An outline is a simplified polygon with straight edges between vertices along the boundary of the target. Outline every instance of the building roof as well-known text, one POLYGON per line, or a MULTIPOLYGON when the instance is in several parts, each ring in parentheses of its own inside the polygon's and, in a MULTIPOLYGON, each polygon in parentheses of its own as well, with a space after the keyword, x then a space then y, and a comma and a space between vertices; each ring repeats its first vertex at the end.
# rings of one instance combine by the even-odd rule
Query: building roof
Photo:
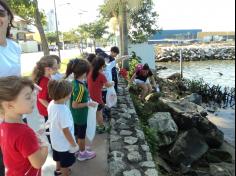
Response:
POLYGON ((177 39, 178 36, 184 36, 189 35, 197 37, 198 32, 202 32, 202 29, 182 29, 178 30, 163 30, 158 32, 153 36, 149 39, 152 40, 156 40, 173 39, 177 39))
POLYGON ((18 15, 14 15, 14 21, 17 22, 23 22, 27 23, 27 21, 19 16, 18 15))

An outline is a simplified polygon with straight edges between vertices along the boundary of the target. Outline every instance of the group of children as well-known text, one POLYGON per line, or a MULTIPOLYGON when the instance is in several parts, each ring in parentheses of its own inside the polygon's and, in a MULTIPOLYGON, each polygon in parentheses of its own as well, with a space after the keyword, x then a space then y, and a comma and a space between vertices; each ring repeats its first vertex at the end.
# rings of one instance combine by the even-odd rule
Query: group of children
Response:
POLYGON ((97 112, 96 114, 99 134, 105 132, 105 128, 103 118, 103 111, 105 104, 102 91, 104 88, 116 86, 118 81, 117 77, 114 73, 116 63, 128 57, 123 57, 115 61, 115 57, 119 54, 119 50, 116 46, 111 49, 111 54, 107 61, 100 55, 90 54, 87 59, 73 59, 68 63, 66 72, 63 76, 57 71, 60 67, 60 57, 53 55, 45 56, 37 63, 32 74, 32 82, 28 79, 15 76, 0 78, 0 114, 3 114, 3 120, 0 124, 0 144, 7 176, 41 176, 41 168, 45 162, 48 154, 48 141, 52 146, 53 158, 56 163, 56 168, 54 175, 70 176, 70 168, 74 163, 76 158, 80 161, 88 160, 96 157, 96 153, 86 146, 85 142, 86 136, 88 111, 89 107, 97 107, 97 112), (37 106, 39 113, 45 118, 45 124, 49 125, 49 133, 48 140, 42 135, 45 133, 41 130, 36 133, 25 124, 22 119, 22 115, 32 113, 34 107, 33 94, 35 87, 39 88, 37 95, 37 106))

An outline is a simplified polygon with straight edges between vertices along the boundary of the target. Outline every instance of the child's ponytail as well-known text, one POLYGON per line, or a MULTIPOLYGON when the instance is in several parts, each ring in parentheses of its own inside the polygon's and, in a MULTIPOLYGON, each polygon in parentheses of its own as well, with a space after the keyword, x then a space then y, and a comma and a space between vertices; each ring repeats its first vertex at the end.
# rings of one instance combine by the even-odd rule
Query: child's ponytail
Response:
POLYGON ((56 61, 56 59, 55 59, 50 56, 45 56, 39 61, 38 61, 33 71, 32 75, 32 79, 34 83, 39 84, 40 80, 45 74, 45 68, 48 67, 52 68, 56 61))

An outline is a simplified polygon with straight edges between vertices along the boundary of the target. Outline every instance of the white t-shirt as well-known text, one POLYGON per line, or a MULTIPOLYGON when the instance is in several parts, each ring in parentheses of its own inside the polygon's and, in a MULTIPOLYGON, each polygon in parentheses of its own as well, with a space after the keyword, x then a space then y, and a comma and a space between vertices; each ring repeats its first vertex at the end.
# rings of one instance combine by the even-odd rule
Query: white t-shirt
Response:
POLYGON ((18 44, 13 41, 9 39, 7 39, 7 45, 6 47, 0 46, 0 77, 9 76, 14 76, 12 75, 19 76, 21 75, 21 61, 20 63, 21 50, 18 44))
POLYGON ((64 76, 64 75, 60 73, 57 73, 51 76, 52 81, 53 80, 62 80, 64 76))
POLYGON ((51 101, 48 107, 48 113, 50 124, 50 135, 52 146, 53 149, 59 152, 68 152, 71 146, 67 139, 66 138, 63 132, 63 129, 68 128, 69 128, 70 131, 73 137, 74 137, 74 124, 72 115, 70 109, 64 104, 55 104, 54 101, 51 101))
POLYGON ((104 72, 105 77, 106 77, 108 82, 111 82, 112 80, 112 70, 116 65, 116 61, 115 60, 107 64, 106 65, 104 72))

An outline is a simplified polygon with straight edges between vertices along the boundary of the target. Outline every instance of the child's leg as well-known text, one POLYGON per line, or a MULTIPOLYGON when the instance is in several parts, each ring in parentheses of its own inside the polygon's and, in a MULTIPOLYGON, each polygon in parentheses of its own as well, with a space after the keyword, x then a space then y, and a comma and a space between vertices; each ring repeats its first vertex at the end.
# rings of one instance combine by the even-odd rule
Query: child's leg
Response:
POLYGON ((61 169, 61 167, 60 162, 56 162, 56 171, 60 171, 61 169))
POLYGON ((85 151, 85 141, 87 126, 87 124, 83 124, 85 125, 77 125, 77 129, 78 143, 80 151, 81 152, 85 151))
POLYGON ((81 152, 85 151, 85 139, 78 139, 78 144, 81 152))
POLYGON ((61 168, 61 170, 62 176, 69 176, 70 174, 70 168, 61 168))
POLYGON ((103 112, 103 105, 99 104, 98 109, 96 114, 97 120, 97 122, 100 127, 103 126, 104 126, 103 112))
POLYGON ((71 170, 70 168, 75 162, 75 158, 74 154, 67 152, 60 152, 60 158, 61 170, 62 176, 69 176, 71 174, 71 170))

